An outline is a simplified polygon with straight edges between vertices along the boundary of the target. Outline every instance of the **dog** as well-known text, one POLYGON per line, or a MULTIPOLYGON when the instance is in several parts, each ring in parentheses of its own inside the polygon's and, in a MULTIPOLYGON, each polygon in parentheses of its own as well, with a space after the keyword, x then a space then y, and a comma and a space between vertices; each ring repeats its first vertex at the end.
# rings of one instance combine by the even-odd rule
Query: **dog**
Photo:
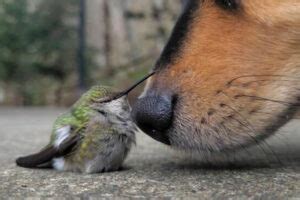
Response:
POLYGON ((155 139, 161 142, 179 149, 194 152, 224 152, 239 149, 262 141, 273 134, 282 126, 294 117, 300 106, 300 0, 294 0, 189 0, 175 26, 172 34, 153 70, 156 74, 149 79, 144 91, 134 106, 132 114, 138 126, 146 133, 155 139))

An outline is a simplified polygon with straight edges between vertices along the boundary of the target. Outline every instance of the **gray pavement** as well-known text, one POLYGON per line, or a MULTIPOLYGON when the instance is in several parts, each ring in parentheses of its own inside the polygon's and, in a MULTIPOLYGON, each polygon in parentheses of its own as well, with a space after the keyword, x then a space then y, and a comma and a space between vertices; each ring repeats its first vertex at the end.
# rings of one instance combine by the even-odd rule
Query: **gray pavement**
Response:
POLYGON ((0 199, 37 199, 41 198, 60 199, 98 199, 102 198, 127 199, 153 199, 157 198, 164 199, 277 199, 300 199, 300 120, 294 120, 285 127, 274 137, 267 141, 269 145, 263 143, 261 148, 252 148, 231 156, 224 160, 225 155, 211 158, 211 162, 219 165, 205 164, 201 163, 197 157, 177 152, 161 144, 154 141, 142 133, 138 135, 137 144, 126 161, 124 170, 118 172, 90 175, 57 172, 52 170, 33 170, 16 167, 14 161, 16 157, 37 151, 47 142, 52 123, 56 116, 65 110, 56 108, 33 108, 29 109, 19 108, 0 108, 0 199))

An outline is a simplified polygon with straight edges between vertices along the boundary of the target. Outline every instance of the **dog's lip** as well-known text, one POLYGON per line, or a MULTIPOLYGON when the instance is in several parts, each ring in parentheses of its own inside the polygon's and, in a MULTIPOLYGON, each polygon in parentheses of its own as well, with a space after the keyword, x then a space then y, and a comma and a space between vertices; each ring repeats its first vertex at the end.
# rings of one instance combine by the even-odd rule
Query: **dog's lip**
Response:
POLYGON ((145 133, 154 139, 162 143, 170 146, 171 144, 168 136, 167 131, 160 131, 152 129, 151 130, 149 129, 147 130, 143 130, 145 133))

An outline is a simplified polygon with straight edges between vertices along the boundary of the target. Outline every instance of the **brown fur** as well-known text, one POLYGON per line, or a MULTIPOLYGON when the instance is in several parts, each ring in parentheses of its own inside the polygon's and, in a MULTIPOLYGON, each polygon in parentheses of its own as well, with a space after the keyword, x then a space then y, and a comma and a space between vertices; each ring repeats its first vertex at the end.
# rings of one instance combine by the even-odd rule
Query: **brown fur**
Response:
POLYGON ((172 92, 178 96, 178 100, 174 110, 173 124, 167 133, 172 145, 184 149, 197 150, 210 152, 234 149, 255 143, 275 132, 275 130, 292 118, 298 108, 300 93, 300 0, 287 0, 283 1, 273 0, 240 0, 240 8, 235 11, 223 9, 212 0, 204 0, 199 8, 195 13, 182 47, 173 62, 162 67, 154 77, 149 80, 144 95, 151 89, 157 93, 172 92))

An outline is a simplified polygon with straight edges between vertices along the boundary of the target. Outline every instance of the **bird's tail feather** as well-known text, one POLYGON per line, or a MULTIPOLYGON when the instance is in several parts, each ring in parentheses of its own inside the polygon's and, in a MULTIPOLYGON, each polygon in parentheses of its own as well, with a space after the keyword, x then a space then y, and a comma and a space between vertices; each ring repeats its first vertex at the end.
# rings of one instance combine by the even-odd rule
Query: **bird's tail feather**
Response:
POLYGON ((39 168, 52 167, 52 159, 55 158, 59 157, 64 156, 71 152, 76 145, 82 138, 82 136, 78 134, 79 135, 73 135, 64 140, 59 146, 60 147, 54 147, 53 145, 49 145, 38 153, 23 157, 21 157, 16 160, 16 164, 21 167, 28 168, 39 168))
POLYGON ((49 166, 49 162, 51 165, 51 160, 56 157, 59 153, 59 152, 56 147, 51 146, 47 148, 46 148, 38 153, 30 155, 23 157, 21 157, 16 160, 16 164, 21 167, 28 168, 45 168, 45 164, 47 164, 47 167, 51 167, 49 166))

